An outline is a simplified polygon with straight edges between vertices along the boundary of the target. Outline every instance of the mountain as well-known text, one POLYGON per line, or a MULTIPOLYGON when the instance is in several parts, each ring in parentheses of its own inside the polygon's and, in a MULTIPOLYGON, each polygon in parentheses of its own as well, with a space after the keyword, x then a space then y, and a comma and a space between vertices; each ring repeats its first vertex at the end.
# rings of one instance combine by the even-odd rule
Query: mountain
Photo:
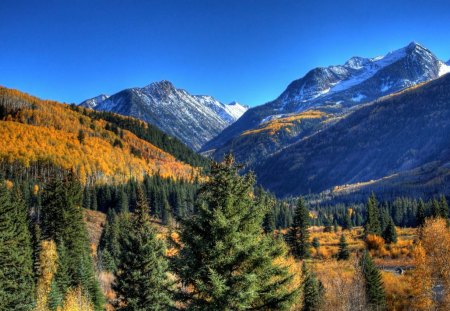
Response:
POLYGON ((210 96, 192 95, 184 90, 175 88, 173 84, 168 81, 162 81, 153 83, 142 88, 132 88, 121 91, 111 96, 101 95, 83 102, 79 105, 85 107, 103 111, 107 111, 138 118, 156 126, 168 134, 178 138, 194 150, 198 150, 205 143, 210 140, 235 121, 246 111, 247 107, 235 102, 230 104, 223 104, 210 96))
POLYGON ((439 77, 450 71, 450 67, 438 59, 429 50, 417 43, 413 42, 407 46, 380 57, 370 58, 354 57, 350 59, 343 65, 333 66, 313 69, 300 79, 293 81, 281 95, 273 101, 266 104, 249 109, 239 120, 227 128, 219 135, 204 145, 201 151, 212 153, 214 158, 219 158, 229 151, 233 151, 236 155, 237 160, 251 164, 255 160, 255 155, 266 156, 292 143, 301 139, 315 131, 319 131, 341 118, 350 111, 360 106, 384 96, 389 95, 407 88, 439 77), (317 119, 314 125, 307 124, 309 130, 305 131, 302 127, 282 127, 280 132, 272 133, 271 137, 260 137, 267 132, 253 132, 259 128, 268 127, 277 119, 292 118, 308 110, 322 111, 327 117, 317 119), (242 137, 250 131, 253 137, 242 137))
POLYGON ((380 193, 417 195, 424 194, 429 196, 440 192, 450 194, 450 74, 424 84, 408 89, 359 108, 331 126, 292 145, 276 153, 254 168, 261 184, 280 196, 301 195, 326 191, 347 192, 364 188, 368 191, 375 189, 380 193))
POLYGON ((0 163, 2 170, 19 168, 15 171, 30 170, 30 174, 36 174, 42 168, 44 175, 48 175, 49 167, 76 170, 84 182, 122 182, 131 178, 142 179, 144 174, 188 180, 198 175, 199 169, 185 162, 197 163, 201 161, 197 155, 182 143, 169 137, 158 129, 152 128, 142 121, 109 113, 98 112, 73 105, 69 106, 58 102, 42 100, 19 91, 0 87, 0 163), (170 154, 161 148, 173 150, 177 157, 170 154))

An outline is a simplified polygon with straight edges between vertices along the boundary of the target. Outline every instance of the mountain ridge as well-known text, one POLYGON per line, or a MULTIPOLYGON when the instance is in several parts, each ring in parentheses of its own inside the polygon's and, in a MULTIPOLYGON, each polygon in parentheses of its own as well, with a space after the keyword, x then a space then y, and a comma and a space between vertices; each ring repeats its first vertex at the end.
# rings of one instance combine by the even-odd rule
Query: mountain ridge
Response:
POLYGON ((358 109, 327 129, 275 153, 254 169, 262 185, 281 196, 298 195, 310 193, 319 193, 337 187, 361 183, 366 187, 376 186, 380 192, 410 194, 416 191, 419 184, 428 195, 439 192, 450 192, 446 182, 450 180, 450 121, 450 73, 440 78, 386 97, 358 109), (427 179, 417 178, 426 167, 433 167, 432 171, 427 173, 427 179), (410 193, 405 193, 404 189, 410 189, 410 193))
POLYGON ((102 95, 83 101, 79 106, 104 111, 108 111, 138 118, 156 126, 168 134, 177 137, 194 150, 198 150, 204 143, 220 133, 225 128, 237 120, 248 108, 237 103, 231 104, 224 104, 218 101, 214 97, 207 95, 192 95, 185 90, 176 88, 170 81, 163 80, 158 82, 154 82, 141 88, 137 87, 125 89, 110 96, 102 95))
MULTIPOLYGON (((321 67, 310 70, 305 76, 290 83, 282 94, 274 100, 263 105, 251 108, 236 122, 203 146, 201 152, 212 154, 215 159, 219 159, 226 153, 232 151, 237 153, 237 158, 248 165, 252 164, 252 154, 267 154, 276 151, 271 149, 272 141, 268 141, 268 145, 255 143, 253 149, 240 145, 242 133, 258 128, 264 123, 290 114, 298 114, 309 109, 319 110, 335 118, 340 118, 348 111, 387 95, 393 94, 414 85, 435 79, 450 71, 450 67, 436 57, 433 53, 416 42, 412 42, 406 46, 383 56, 371 58, 353 57, 346 61, 344 65, 335 65, 327 67, 321 67), (240 154, 241 149, 249 150, 252 152, 240 154)), ((291 133, 288 141, 275 142, 282 148, 291 143, 295 135, 291 133)), ((325 123, 318 124, 316 130, 320 130, 322 125, 329 125, 325 123)), ((255 141, 261 141, 260 137, 255 137, 255 141)), ((296 139, 302 139, 301 135, 296 139)))

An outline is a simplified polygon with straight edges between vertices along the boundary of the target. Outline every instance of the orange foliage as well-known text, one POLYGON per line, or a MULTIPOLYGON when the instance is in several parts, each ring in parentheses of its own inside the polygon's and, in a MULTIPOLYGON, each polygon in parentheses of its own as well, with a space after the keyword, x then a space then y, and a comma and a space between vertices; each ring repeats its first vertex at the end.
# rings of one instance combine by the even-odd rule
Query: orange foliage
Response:
POLYGON ((1 121, 0 132, 0 158, 10 163, 18 161, 27 167, 38 161, 48 161, 65 169, 74 169, 78 171, 82 180, 89 176, 94 176, 97 181, 106 182, 121 182, 133 177, 141 179, 144 174, 158 174, 164 177, 189 179, 199 175, 199 170, 177 160, 171 155, 125 130, 120 137, 113 132, 105 129, 107 122, 103 120, 94 120, 78 112, 71 109, 66 105, 51 101, 43 101, 15 90, 0 88, 0 97, 16 98, 20 109, 12 116, 8 116, 6 121, 1 121), (114 142, 119 140, 124 148, 114 147, 114 142), (78 135, 81 130, 84 134, 84 140, 80 142, 78 135), (132 150, 139 150, 140 156, 133 154, 132 150))
POLYGON ((323 112, 315 110, 310 110, 302 113, 286 117, 271 120, 262 124, 261 127, 253 130, 248 130, 241 134, 243 135, 241 136, 258 134, 264 132, 268 133, 269 135, 273 135, 281 130, 285 130, 289 132, 290 128, 294 126, 295 124, 299 123, 303 120, 308 119, 319 119, 323 118, 327 115, 323 112))

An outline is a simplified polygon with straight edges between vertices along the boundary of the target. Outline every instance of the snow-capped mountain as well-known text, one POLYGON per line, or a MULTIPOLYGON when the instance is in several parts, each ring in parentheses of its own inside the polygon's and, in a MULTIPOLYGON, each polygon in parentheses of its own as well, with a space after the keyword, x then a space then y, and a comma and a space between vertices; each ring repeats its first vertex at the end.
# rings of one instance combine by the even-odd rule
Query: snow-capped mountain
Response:
POLYGON ((170 81, 162 81, 153 83, 142 88, 130 88, 117 93, 111 96, 101 95, 85 101, 80 104, 81 106, 103 111, 108 111, 139 118, 158 127, 170 135, 177 137, 196 151, 205 143, 217 135, 225 128, 237 120, 248 108, 237 103, 223 104, 210 96, 192 95, 182 89, 177 89, 170 81))
POLYGON ((316 68, 310 71, 303 77, 292 82, 278 98, 266 104, 249 109, 240 119, 203 147, 202 151, 214 150, 227 145, 233 146, 233 151, 237 148, 233 140, 245 131, 257 128, 264 122, 288 114, 296 114, 311 109, 318 109, 328 113, 341 114, 345 112, 350 108, 369 102, 404 89, 439 77, 450 71, 450 66, 440 60, 430 51, 416 42, 412 42, 405 47, 382 56, 372 58, 354 57, 348 60, 345 64, 333 66, 316 68))
POLYGON ((93 109, 98 105, 104 101, 109 98, 109 96, 102 94, 87 100, 82 103, 84 107, 93 109))
POLYGON ((354 57, 348 60, 344 65, 332 66, 324 68, 317 68, 311 71, 304 77, 291 83, 286 90, 272 105, 274 109, 291 112, 300 112, 312 107, 337 105, 344 107, 348 107, 373 100, 380 97, 438 77, 450 71, 450 67, 438 59, 427 49, 415 42, 411 42, 408 46, 379 57, 371 58, 354 57))

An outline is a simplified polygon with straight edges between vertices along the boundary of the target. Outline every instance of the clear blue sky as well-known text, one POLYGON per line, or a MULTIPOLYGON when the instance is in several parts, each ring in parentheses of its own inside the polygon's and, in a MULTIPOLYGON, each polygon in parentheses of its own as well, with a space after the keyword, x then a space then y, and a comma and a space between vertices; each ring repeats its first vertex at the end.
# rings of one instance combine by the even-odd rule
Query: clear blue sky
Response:
POLYGON ((252 106, 264 103, 277 97, 291 81, 300 77, 314 67, 342 63, 354 55, 373 57, 404 46, 415 39, 446 61, 450 58, 450 0, 420 0, 339 1, 303 0, 161 0, 157 1, 117 0, 0 0, 0 85, 19 89, 44 98, 68 102, 77 102, 102 93, 111 94, 128 87, 147 85, 151 82, 166 79, 194 94, 209 94, 224 102, 236 100, 252 106))

